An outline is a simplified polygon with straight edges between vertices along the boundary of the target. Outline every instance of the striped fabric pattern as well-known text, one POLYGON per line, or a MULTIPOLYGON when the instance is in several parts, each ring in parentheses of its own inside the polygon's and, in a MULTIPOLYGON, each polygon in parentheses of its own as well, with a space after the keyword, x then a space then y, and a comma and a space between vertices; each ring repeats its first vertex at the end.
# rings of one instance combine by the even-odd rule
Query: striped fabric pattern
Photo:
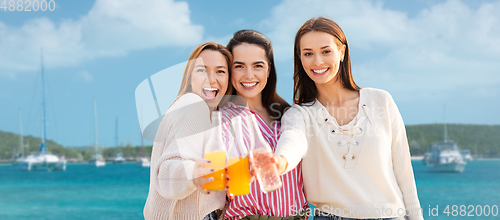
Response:
MULTIPOLYGON (((238 196, 231 200, 224 217, 225 220, 229 220, 240 219, 248 215, 257 215, 257 214, 283 217, 298 214, 302 208, 306 205, 306 199, 304 193, 303 181, 302 176, 301 167, 300 165, 291 171, 281 176, 283 187, 273 192, 265 194, 261 190, 257 180, 250 184, 250 192, 248 195, 238 196)), ((226 144, 230 142, 232 137, 231 130, 231 118, 238 116, 242 116, 243 131, 245 144, 248 148, 250 142, 247 124, 244 117, 251 114, 256 116, 262 134, 264 138, 269 144, 274 152, 280 135, 280 125, 278 121, 273 122, 273 131, 258 114, 246 107, 229 102, 225 107, 221 108, 223 128, 223 139, 226 144)))

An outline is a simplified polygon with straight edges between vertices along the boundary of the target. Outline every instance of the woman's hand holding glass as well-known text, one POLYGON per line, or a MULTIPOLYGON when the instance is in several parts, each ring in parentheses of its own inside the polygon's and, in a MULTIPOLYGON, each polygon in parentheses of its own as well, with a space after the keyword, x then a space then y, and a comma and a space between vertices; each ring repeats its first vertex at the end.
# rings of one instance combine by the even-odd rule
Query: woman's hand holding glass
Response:
POLYGON ((212 173, 215 171, 211 168, 205 168, 205 166, 210 164, 212 162, 206 159, 199 159, 195 161, 195 167, 193 171, 193 183, 198 190, 206 194, 210 194, 210 191, 204 189, 204 185, 213 181, 214 179, 213 177, 205 178, 204 176, 208 174, 212 173))

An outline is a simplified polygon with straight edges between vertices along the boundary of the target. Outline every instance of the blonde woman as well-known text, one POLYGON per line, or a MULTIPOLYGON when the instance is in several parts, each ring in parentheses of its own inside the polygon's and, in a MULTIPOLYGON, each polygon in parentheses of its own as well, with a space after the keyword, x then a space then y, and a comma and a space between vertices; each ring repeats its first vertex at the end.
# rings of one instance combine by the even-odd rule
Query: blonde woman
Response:
POLYGON ((210 192, 203 190, 203 185, 213 180, 204 178, 203 175, 213 171, 202 166, 211 162, 203 159, 203 150, 206 138, 203 132, 211 128, 210 113, 217 108, 224 96, 231 93, 232 87, 230 83, 230 72, 229 66, 232 62, 232 55, 224 46, 213 42, 208 42, 197 46, 190 55, 188 63, 184 71, 180 89, 176 99, 164 116, 155 137, 151 159, 150 189, 144 210, 144 219, 191 219, 195 220, 206 219, 217 219, 226 202, 224 191, 210 192))

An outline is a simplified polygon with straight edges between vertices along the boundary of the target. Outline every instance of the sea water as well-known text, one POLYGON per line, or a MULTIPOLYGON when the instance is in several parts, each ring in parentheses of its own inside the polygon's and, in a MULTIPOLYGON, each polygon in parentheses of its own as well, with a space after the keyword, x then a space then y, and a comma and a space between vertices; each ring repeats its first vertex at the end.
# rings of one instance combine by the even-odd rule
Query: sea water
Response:
POLYGON ((468 163, 463 173, 439 173, 429 172, 426 166, 419 160, 413 160, 413 167, 417 186, 417 190, 424 215, 424 219, 434 219, 438 220, 445 219, 465 219, 469 220, 482 219, 500 219, 500 213, 497 211, 500 206, 500 159, 492 160, 475 160, 468 163), (489 216, 485 216, 488 208, 490 211, 489 216))
MULTIPOLYGON (((142 211, 147 197, 149 186, 149 168, 138 167, 133 163, 116 165, 109 163, 104 167, 93 167, 86 164, 68 164, 66 172, 54 171, 50 172, 40 171, 31 172, 21 171, 10 165, 0 165, 0 220, 47 219, 137 219, 143 219, 142 211)), ((494 216, 491 207, 500 205, 500 160, 476 160, 468 163, 463 173, 430 173, 420 160, 412 161, 420 201, 425 219, 445 220, 450 219, 500 219, 500 213, 494 216), (485 206, 490 206, 490 215, 486 217, 484 212, 485 206), (465 216, 460 213, 460 205, 465 205, 465 216), (477 216, 476 211, 479 206, 483 211, 482 216, 477 216), (457 212, 453 213, 453 205, 457 206, 457 212), (475 206, 472 213, 470 206, 475 206), (449 214, 445 213, 447 205, 449 214)))
POLYGON ((68 164, 66 171, 33 171, 29 172, 20 170, 12 165, 0 165, 0 219, 11 219, 15 220, 32 219, 69 219, 144 219, 142 212, 147 196, 149 188, 149 168, 137 167, 135 163, 128 163, 116 165, 108 163, 103 167, 94 167, 82 162, 82 164, 68 164))

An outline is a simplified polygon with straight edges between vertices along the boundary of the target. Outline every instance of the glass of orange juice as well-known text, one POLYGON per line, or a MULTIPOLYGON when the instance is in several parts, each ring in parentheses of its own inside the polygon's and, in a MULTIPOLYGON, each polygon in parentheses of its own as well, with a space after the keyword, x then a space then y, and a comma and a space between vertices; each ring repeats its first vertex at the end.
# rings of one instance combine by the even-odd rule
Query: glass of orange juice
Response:
POLYGON ((213 111, 212 114, 212 129, 208 140, 204 150, 204 158, 211 161, 211 163, 206 165, 205 164, 205 168, 210 168, 214 170, 214 172, 206 175, 203 177, 208 178, 213 177, 213 181, 208 183, 204 185, 204 190, 225 190, 226 182, 225 172, 226 162, 226 148, 223 142, 222 138, 221 113, 218 111, 213 111))
POLYGON ((205 165, 205 168, 210 168, 214 169, 214 172, 206 175, 204 177, 206 178, 213 177, 213 181, 205 184, 203 189, 210 190, 219 190, 221 191, 225 189, 226 180, 225 176, 226 154, 224 151, 213 151, 215 152, 206 153, 204 158, 211 161, 211 163, 207 165, 205 165))
POLYGON ((229 187, 228 194, 232 196, 239 195, 244 195, 249 194, 250 190, 249 181, 250 177, 249 172, 248 150, 243 140, 243 135, 242 120, 240 116, 236 116, 231 120, 233 129, 235 136, 235 141, 230 146, 228 150, 228 175, 230 180, 227 183, 229 187))
POLYGON ((233 196, 238 195, 244 195, 249 194, 250 189, 249 186, 249 168, 248 157, 243 158, 239 157, 237 158, 229 158, 228 161, 229 164, 228 169, 228 175, 230 179, 227 183, 229 187, 228 191, 229 195, 233 196))

